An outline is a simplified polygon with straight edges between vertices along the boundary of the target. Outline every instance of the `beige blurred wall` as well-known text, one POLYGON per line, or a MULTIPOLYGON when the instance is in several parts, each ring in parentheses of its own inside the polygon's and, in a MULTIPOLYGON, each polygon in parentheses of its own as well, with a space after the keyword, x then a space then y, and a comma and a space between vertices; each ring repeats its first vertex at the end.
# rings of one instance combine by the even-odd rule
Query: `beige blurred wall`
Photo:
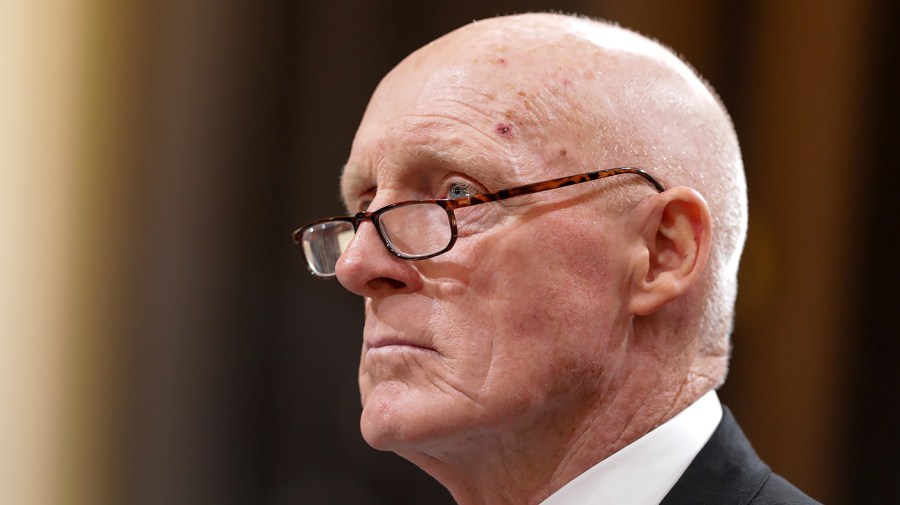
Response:
POLYGON ((75 167, 72 162, 78 158, 79 142, 73 125, 79 121, 79 75, 84 56, 83 2, 5 2, 0 24, 0 171, 0 322, 0 448, 0 502, 30 504, 61 503, 63 473, 60 460, 64 446, 63 389, 66 363, 62 351, 74 316, 69 297, 74 268, 72 259, 74 232, 69 221, 75 206, 75 167))
POLYGON ((123 305, 116 296, 122 244, 110 236, 127 213, 117 189, 121 148, 128 141, 127 101, 115 100, 130 89, 122 55, 129 55, 129 7, 99 0, 63 0, 2 1, 0 12, 0 213, 0 410, 0 504, 110 504, 115 475, 111 448, 116 439, 116 381, 110 372, 117 356, 115 326, 123 305))

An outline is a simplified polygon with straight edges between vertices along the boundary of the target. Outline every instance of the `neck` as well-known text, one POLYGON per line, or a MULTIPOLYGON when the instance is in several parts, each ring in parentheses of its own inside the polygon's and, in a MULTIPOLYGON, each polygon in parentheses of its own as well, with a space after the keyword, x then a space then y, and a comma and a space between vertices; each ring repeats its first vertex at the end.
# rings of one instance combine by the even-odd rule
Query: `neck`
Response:
POLYGON ((441 443, 400 454, 433 476, 447 488, 458 504, 536 504, 591 467, 665 422, 713 387, 695 373, 682 371, 674 376, 654 362, 647 361, 647 366, 638 366, 615 377, 602 393, 593 398, 581 397, 551 414, 514 426, 473 437, 441 443))

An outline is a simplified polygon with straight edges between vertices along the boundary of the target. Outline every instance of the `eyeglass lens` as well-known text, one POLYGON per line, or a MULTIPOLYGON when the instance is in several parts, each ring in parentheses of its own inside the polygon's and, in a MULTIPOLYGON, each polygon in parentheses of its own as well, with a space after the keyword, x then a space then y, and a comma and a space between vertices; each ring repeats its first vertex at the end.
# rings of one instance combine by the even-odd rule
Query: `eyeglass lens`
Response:
MULTIPOLYGON (((431 203, 415 203, 390 209, 382 213, 378 218, 380 228, 384 239, 395 252, 408 259, 426 256, 442 251, 448 246, 452 239, 453 232, 447 211, 438 205, 431 203)), ((352 223, 348 221, 331 221, 310 226, 302 231, 301 242, 310 270, 317 275, 327 277, 334 276, 337 262, 351 241, 355 233, 352 223)))
POLYGON ((340 256, 347 247, 355 234, 353 224, 347 221, 332 221, 314 225, 303 230, 301 242, 310 270, 317 275, 328 277, 334 275, 337 262, 340 256))
POLYGON ((450 243, 452 236, 452 230, 447 212, 440 206, 428 203, 406 205, 391 209, 380 216, 379 220, 386 240, 396 252, 408 257, 416 257, 429 255, 441 251, 450 243))

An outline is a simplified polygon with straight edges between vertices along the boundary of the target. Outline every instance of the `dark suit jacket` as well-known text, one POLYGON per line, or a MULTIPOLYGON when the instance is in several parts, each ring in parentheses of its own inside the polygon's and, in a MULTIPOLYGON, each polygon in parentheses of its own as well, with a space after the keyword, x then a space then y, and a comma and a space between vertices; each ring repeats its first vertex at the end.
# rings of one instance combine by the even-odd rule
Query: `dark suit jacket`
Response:
POLYGON ((723 408, 723 417, 707 444, 703 447, 682 476, 662 501, 660 505, 751 505, 813 505, 818 503, 771 470, 757 455, 727 408, 723 408))

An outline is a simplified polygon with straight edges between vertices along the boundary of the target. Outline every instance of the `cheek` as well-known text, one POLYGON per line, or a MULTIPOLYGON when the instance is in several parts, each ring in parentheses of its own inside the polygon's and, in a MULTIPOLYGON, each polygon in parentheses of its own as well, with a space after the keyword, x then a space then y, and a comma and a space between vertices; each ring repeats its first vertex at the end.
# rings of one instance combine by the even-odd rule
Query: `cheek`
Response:
MULTIPOLYGON (((616 255, 595 230, 570 230, 568 234, 550 233, 563 225, 543 219, 510 229, 501 227, 462 243, 444 260, 420 265, 431 281, 428 292, 414 299, 425 305, 404 306, 403 319, 391 322, 398 327, 406 324, 432 336, 443 357, 412 369, 409 374, 384 380, 360 365, 360 387, 364 397, 363 430, 369 443, 385 449, 389 444, 458 435, 492 426, 507 428, 516 424, 526 425, 543 416, 585 405, 589 395, 602 394, 603 373, 616 358, 609 350, 620 312, 616 255)), ((367 332, 377 318, 368 313, 367 332)))
POLYGON ((612 235, 596 225, 593 229, 569 228, 562 234, 552 231, 565 229, 562 224, 571 222, 563 219, 564 223, 551 222, 520 227, 502 240, 492 240, 485 251, 474 251, 477 257, 489 258, 481 265, 482 273, 473 283, 472 288, 478 298, 503 305, 494 310, 496 317, 504 319, 506 324, 516 323, 524 329, 529 328, 551 330, 554 325, 570 330, 591 325, 591 321, 603 321, 618 313, 625 287, 624 261, 612 242, 603 238, 612 235))
POLYGON ((475 252, 491 259, 484 262, 481 275, 474 276, 468 296, 483 301, 477 312, 489 317, 493 328, 491 376, 515 378, 520 384, 530 382, 546 385, 545 392, 585 377, 597 376, 602 368, 610 346, 614 346, 621 336, 623 324, 627 317, 624 311, 624 262, 613 246, 601 237, 612 235, 592 230, 570 229, 568 233, 549 233, 562 228, 549 223, 538 226, 524 226, 515 231, 518 237, 508 234, 503 241, 494 240, 488 250, 475 252))

